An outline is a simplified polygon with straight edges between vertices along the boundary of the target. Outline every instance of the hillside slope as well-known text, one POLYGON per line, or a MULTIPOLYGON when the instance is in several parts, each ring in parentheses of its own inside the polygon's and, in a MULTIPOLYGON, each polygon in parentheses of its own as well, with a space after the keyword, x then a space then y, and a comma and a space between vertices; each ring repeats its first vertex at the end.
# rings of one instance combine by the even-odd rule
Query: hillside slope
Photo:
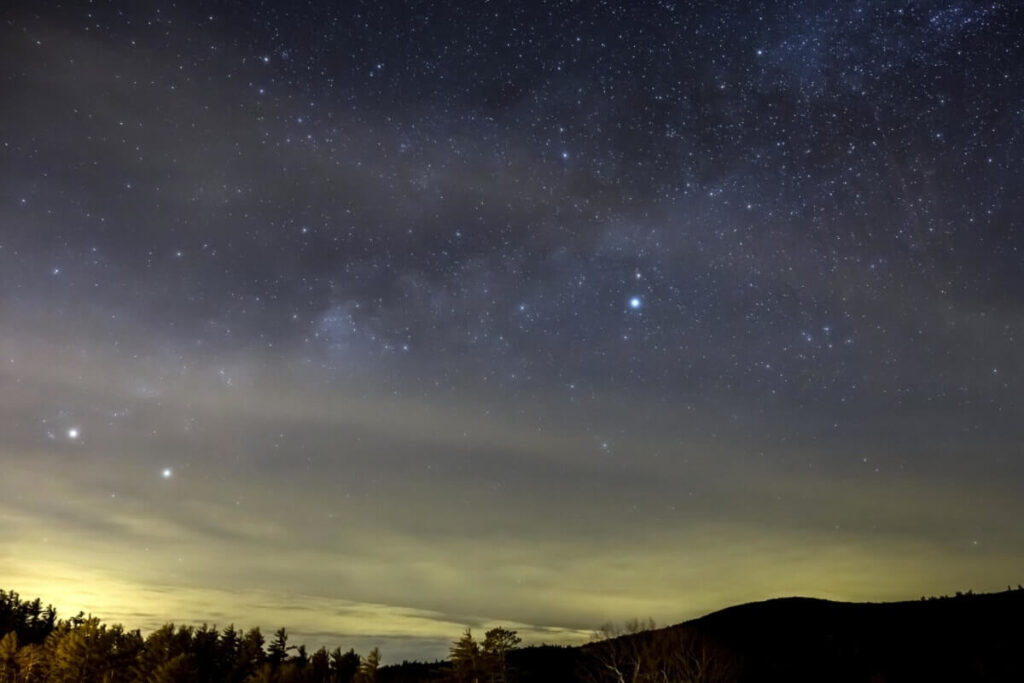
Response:
POLYGON ((1024 681, 1024 591, 1019 591, 893 603, 845 603, 802 598, 778 599, 732 607, 671 628, 695 629, 744 657, 743 680, 834 681, 1024 681))
MULTIPOLYGON (((848 603, 806 598, 783 598, 734 606, 681 624, 592 643, 577 648, 548 646, 523 648, 510 656, 510 680, 525 683, 616 682, 705 683, 746 683, 762 681, 860 683, 958 682, 997 683, 1024 681, 1024 589, 1005 592, 890 603, 848 603)), ((380 683, 394 681, 451 680, 452 670, 443 663, 414 672, 401 666, 383 668, 380 683)))

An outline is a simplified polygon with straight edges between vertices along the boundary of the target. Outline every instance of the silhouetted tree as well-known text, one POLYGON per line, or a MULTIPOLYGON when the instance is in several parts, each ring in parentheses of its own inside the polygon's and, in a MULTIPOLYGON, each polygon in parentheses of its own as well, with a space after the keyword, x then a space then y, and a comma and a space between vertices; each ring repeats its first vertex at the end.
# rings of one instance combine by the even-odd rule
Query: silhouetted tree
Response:
POLYGON ((259 627, 254 627, 246 632, 242 638, 239 647, 237 660, 231 676, 231 681, 243 681, 257 670, 264 662, 265 658, 264 645, 265 641, 259 627))
POLYGON ((334 683, 352 683, 360 668, 361 660, 360 656, 352 649, 342 654, 340 648, 336 648, 331 654, 331 667, 334 683))
POLYGON ((520 644, 521 640, 516 631, 497 627, 487 631, 481 647, 482 653, 483 670, 489 683, 505 683, 508 679, 507 655, 520 644))
POLYGON ((0 638, 13 630, 17 634, 18 642, 22 645, 33 643, 41 643, 54 628, 56 620, 56 613, 52 606, 42 607, 42 603, 38 598, 28 602, 22 600, 17 592, 0 590, 0 638))
POLYGON ((174 624, 168 623, 149 634, 144 641, 144 647, 135 665, 138 677, 144 680, 156 675, 159 670, 166 664, 182 655, 188 654, 192 646, 192 629, 184 626, 176 628, 174 624))
POLYGON ((381 656, 378 648, 374 647, 366 656, 363 660, 359 668, 357 679, 361 683, 375 683, 377 676, 377 671, 380 665, 381 656))
POLYGON ((222 657, 220 645, 220 635, 217 629, 204 623, 200 628, 193 630, 191 651, 196 671, 196 681, 203 683, 218 683, 224 681, 227 676, 226 662, 222 657))
POLYGON ((310 660, 310 672, 312 681, 316 683, 331 683, 330 656, 325 646, 314 652, 310 660))
POLYGON ((277 630, 267 652, 260 628, 253 628, 243 634, 232 625, 221 631, 207 624, 197 627, 166 624, 143 638, 139 631, 127 631, 120 625, 105 625, 97 618, 80 614, 59 622, 52 607, 43 608, 39 599, 26 603, 15 593, 0 591, 0 620, 8 629, 0 634, 0 683, 168 683, 180 681, 203 683, 376 683, 381 660, 380 651, 375 647, 363 660, 352 649, 343 654, 338 647, 332 653, 322 647, 310 656, 304 645, 290 646, 286 628, 277 630))
POLYGON ((239 653, 241 645, 241 635, 232 624, 222 630, 217 644, 218 656, 218 669, 223 675, 223 681, 235 681, 234 674, 237 668, 239 653))
POLYGON ((450 658, 456 679, 461 683, 479 683, 480 677, 480 648, 472 636, 471 629, 467 628, 462 636, 450 646, 450 658))
POLYGON ((266 661, 276 668, 286 660, 288 650, 295 648, 287 646, 288 635, 285 627, 282 627, 275 632, 275 636, 268 647, 267 652, 266 661))
POLYGON ((99 618, 87 617, 79 623, 70 622, 54 630, 47 639, 52 641, 50 668, 48 678, 55 683, 77 683, 81 681, 100 681, 111 678, 112 665, 116 658, 115 641, 118 634, 100 623, 99 618))

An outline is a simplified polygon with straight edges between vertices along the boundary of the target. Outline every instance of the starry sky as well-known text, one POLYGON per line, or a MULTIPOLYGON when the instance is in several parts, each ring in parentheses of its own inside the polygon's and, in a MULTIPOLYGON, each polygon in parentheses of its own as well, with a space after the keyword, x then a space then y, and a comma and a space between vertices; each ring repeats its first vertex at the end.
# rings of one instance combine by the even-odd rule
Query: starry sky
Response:
POLYGON ((739 602, 794 594, 853 600, 913 599, 928 594, 1001 589, 1024 580, 1024 352, 1024 7, 1015 1, 473 2, 24 2, 0 10, 0 574, 2 587, 146 630, 167 620, 289 628, 297 642, 383 649, 385 660, 442 656, 465 625, 516 627, 527 642, 578 643, 603 622, 638 617, 669 624, 739 602))

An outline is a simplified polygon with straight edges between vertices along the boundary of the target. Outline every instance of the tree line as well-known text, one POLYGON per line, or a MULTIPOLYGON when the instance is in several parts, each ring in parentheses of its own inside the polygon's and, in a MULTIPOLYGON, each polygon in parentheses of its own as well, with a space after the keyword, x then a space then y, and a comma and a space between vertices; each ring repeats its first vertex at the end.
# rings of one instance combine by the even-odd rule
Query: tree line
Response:
POLYGON ((0 591, 0 683, 73 683, 99 681, 106 683, 159 683, 181 681, 204 683, 510 683, 537 681, 596 683, 722 683, 736 680, 739 661, 712 641, 688 630, 654 628, 653 622, 630 621, 622 628, 607 626, 595 632, 595 641, 581 647, 543 646, 520 648, 521 640, 516 631, 500 627, 489 629, 478 642, 469 628, 450 645, 448 661, 411 662, 381 667, 381 654, 376 647, 364 656, 350 650, 320 648, 310 654, 304 645, 291 646, 286 628, 279 628, 268 642, 258 627, 242 631, 231 625, 222 629, 205 624, 199 627, 167 624, 147 635, 82 614, 61 620, 52 606, 43 606, 39 599, 25 601, 15 592, 0 591))
POLYGON ((58 619, 53 606, 43 607, 40 600, 25 601, 15 592, 0 590, 0 683, 75 683, 98 680, 107 683, 158 683, 184 681, 223 683, 376 683, 381 656, 376 647, 363 657, 353 650, 321 648, 310 654, 304 646, 289 645, 286 628, 278 629, 268 643, 258 626, 243 632, 232 625, 222 629, 204 624, 199 627, 166 625, 143 637, 140 631, 102 623, 100 619, 80 613, 68 619, 58 619))
POLYGON ((467 628, 462 636, 451 645, 450 652, 450 659, 453 676, 458 683, 507 683, 509 674, 508 661, 509 655, 522 642, 515 631, 497 627, 486 632, 482 643, 477 643, 472 636, 471 629, 467 628))
POLYGON ((364 656, 350 650, 320 648, 310 654, 304 645, 291 646, 286 628, 279 628, 268 642, 258 626, 243 632, 232 625, 222 629, 205 624, 198 627, 167 624, 144 637, 139 630, 128 630, 119 624, 107 625, 98 618, 81 613, 68 619, 59 619, 52 605, 43 606, 40 600, 23 600, 17 592, 0 590, 0 683, 75 683, 97 681, 108 683, 167 683, 180 681, 219 683, 385 683, 411 678, 454 683, 509 683, 509 655, 522 642, 515 631, 499 627, 488 630, 479 644, 468 629, 451 645, 449 661, 426 664, 405 662, 382 676, 380 651, 376 647, 364 656))

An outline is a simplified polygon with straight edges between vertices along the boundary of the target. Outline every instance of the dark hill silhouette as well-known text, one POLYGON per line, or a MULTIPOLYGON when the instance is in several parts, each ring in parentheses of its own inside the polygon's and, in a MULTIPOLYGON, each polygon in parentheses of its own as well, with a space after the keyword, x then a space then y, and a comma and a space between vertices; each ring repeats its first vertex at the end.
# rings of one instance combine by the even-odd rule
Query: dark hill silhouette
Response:
POLYGON ((743 680, 843 681, 1024 681, 1024 590, 892 603, 849 603, 803 598, 786 598, 735 606, 671 628, 695 629, 744 657, 743 680))
MULTIPOLYGON (((782 598, 734 606, 678 625, 619 636, 577 647, 525 647, 509 656, 510 681, 545 683, 592 682, 735 682, 784 681, 791 683, 1024 682, 1024 589, 991 594, 971 594, 893 603, 849 603, 807 598, 782 598)), ((418 678, 407 677, 402 666, 383 667, 379 681, 433 681, 454 680, 446 663, 418 670, 418 678)))

